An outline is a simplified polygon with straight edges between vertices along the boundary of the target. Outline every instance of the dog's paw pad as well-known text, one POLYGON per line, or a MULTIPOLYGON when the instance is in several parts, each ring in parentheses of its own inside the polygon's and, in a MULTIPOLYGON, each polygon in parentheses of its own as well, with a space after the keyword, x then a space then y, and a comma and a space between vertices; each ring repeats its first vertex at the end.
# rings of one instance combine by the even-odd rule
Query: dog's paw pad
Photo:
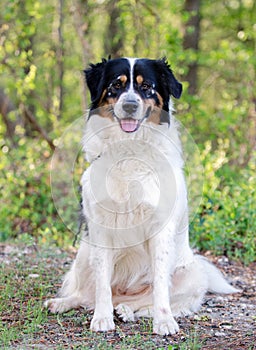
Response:
POLYGON ((171 320, 165 320, 158 322, 154 322, 153 328, 153 332, 156 334, 163 335, 167 335, 171 334, 172 335, 178 332, 179 331, 179 327, 177 323, 174 319, 169 319, 171 320))
POLYGON ((115 329, 115 325, 112 317, 102 317, 104 318, 97 317, 93 317, 92 321, 91 322, 90 329, 93 331, 100 332, 104 332, 108 331, 113 330, 115 329))
POLYGON ((119 318, 122 319, 123 322, 133 322, 135 319, 134 314, 132 310, 128 305, 124 304, 119 304, 115 309, 116 312, 119 318))

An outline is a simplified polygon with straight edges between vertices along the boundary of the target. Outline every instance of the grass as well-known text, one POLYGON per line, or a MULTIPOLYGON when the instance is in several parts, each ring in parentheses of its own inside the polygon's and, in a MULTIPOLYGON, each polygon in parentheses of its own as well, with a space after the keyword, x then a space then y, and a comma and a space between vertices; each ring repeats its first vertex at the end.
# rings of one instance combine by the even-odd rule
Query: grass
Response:
POLYGON ((23 349, 35 348, 56 349, 118 349, 122 350, 133 349, 165 349, 170 350, 183 349, 201 349, 201 344, 199 338, 195 332, 186 334, 182 332, 174 336, 161 337, 153 334, 151 320, 142 320, 136 323, 125 324, 116 319, 116 330, 112 332, 95 334, 90 331, 89 327, 92 314, 81 309, 71 311, 62 315, 51 315, 42 307, 44 299, 55 294, 60 283, 60 279, 63 274, 64 266, 72 260, 73 254, 69 252, 63 252, 49 249, 37 251, 34 246, 20 248, 5 256, 0 269, 0 282, 1 288, 0 311, 1 316, 0 327, 0 349, 12 349, 16 348, 23 349))
MULTIPOLYGON (((0 283, 2 286, 0 305, 1 320, 0 329, 0 345, 2 341, 2 348, 6 348, 20 339, 24 339, 38 331, 41 325, 45 323, 47 319, 47 312, 41 308, 44 293, 46 292, 46 287, 42 272, 38 272, 36 264, 30 269, 24 269, 25 259, 22 259, 10 264, 2 264, 0 272, 0 283)), ((12 258, 15 259, 14 255, 12 258)))

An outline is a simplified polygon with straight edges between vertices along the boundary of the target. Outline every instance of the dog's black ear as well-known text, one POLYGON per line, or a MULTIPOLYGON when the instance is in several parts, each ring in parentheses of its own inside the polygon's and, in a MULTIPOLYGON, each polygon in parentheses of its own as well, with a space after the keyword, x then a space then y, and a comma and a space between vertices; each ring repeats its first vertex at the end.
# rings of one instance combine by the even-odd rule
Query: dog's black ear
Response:
POLYGON ((157 64, 160 70, 161 77, 162 83, 169 93, 169 95, 171 95, 178 99, 181 96, 182 92, 182 84, 179 82, 177 80, 173 74, 173 73, 165 57, 157 61, 157 64))
POLYGON ((107 60, 102 58, 102 62, 95 64, 90 64, 88 69, 84 70, 86 80, 91 96, 91 100, 92 102, 96 100, 97 99, 100 92, 100 85, 103 74, 107 60))

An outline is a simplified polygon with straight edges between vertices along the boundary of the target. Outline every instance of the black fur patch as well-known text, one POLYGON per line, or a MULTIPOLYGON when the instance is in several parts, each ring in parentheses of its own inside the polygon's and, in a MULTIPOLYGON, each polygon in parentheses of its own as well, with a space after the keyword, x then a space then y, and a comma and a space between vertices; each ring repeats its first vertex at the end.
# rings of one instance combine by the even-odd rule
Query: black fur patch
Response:
MULTIPOLYGON (((144 99, 150 98, 155 100, 157 106, 159 106, 159 95, 161 96, 162 102, 161 108, 166 112, 161 114, 160 123, 169 123, 169 119, 168 115, 169 109, 169 99, 171 95, 177 99, 181 96, 182 90, 182 84, 177 81, 165 57, 158 60, 147 59, 136 59, 133 69, 133 89, 144 99), (146 84, 149 84, 151 90, 147 90, 146 84)), ((85 73, 87 83, 91 96, 91 111, 99 107, 99 102, 104 103, 104 99, 108 99, 108 95, 106 92, 116 79, 124 74, 127 78, 125 86, 118 93, 116 97, 118 99, 121 94, 129 89, 130 85, 131 68, 129 59, 123 58, 119 58, 117 59, 102 59, 102 62, 95 64, 91 64, 89 68, 84 71, 85 73)))

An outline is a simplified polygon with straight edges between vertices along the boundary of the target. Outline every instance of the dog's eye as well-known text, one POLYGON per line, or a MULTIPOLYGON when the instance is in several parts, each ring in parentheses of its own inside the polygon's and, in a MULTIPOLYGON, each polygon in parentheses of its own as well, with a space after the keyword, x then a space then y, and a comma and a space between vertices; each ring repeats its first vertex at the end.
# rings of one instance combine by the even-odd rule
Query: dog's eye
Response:
POLYGON ((119 80, 115 82, 112 84, 112 87, 117 90, 121 88, 122 86, 121 82, 119 80))
POLYGON ((154 93, 155 95, 155 84, 150 82, 144 81, 141 85, 141 90, 147 98, 150 98, 154 93))
POLYGON ((108 88, 108 96, 112 96, 111 95, 115 96, 118 93, 116 92, 122 88, 122 82, 120 80, 116 80, 110 84, 108 88))
POLYGON ((151 84, 144 82, 143 82, 141 86, 141 89, 145 91, 150 89, 152 86, 151 84))

